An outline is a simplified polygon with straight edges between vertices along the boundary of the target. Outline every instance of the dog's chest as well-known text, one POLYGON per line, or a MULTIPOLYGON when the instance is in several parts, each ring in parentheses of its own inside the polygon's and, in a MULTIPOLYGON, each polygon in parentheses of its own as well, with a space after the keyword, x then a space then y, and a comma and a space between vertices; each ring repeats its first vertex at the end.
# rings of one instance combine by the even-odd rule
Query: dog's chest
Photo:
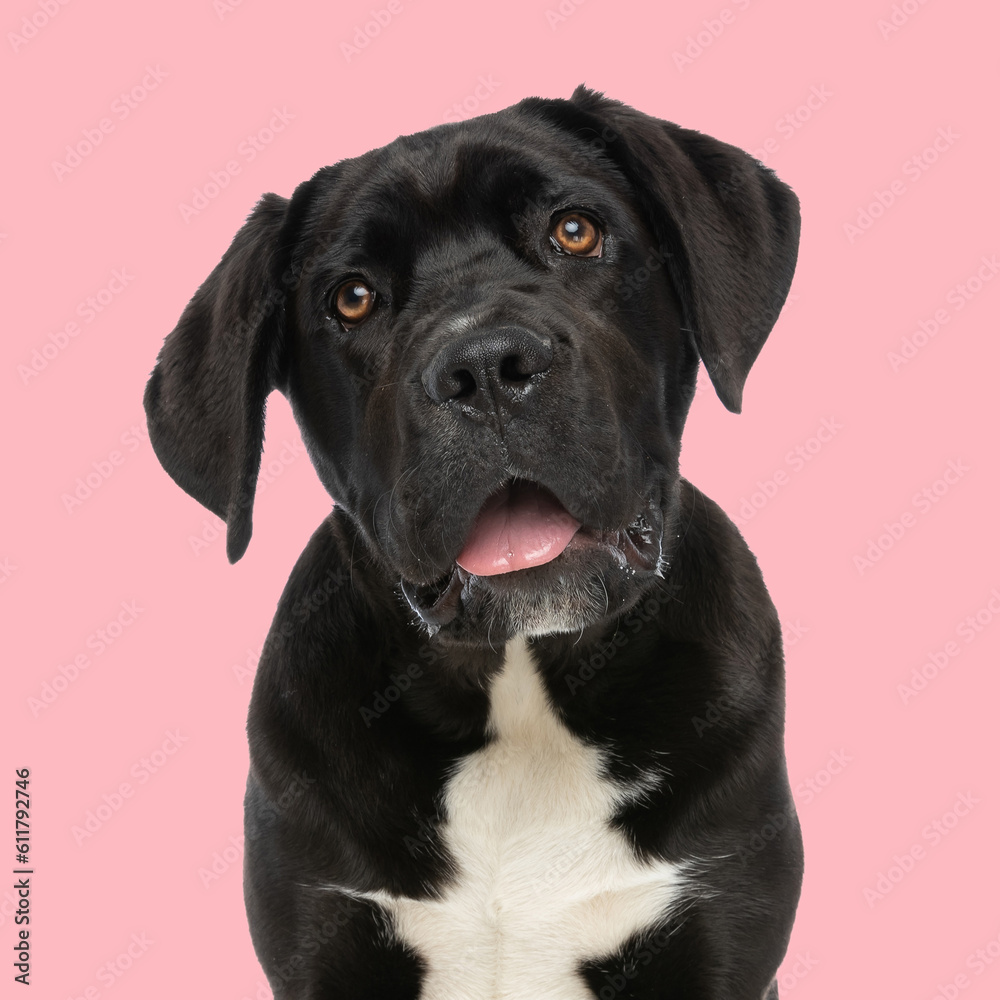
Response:
POLYGON ((576 971, 581 961, 611 954, 635 933, 659 923, 679 893, 679 867, 665 862, 650 864, 638 860, 622 834, 608 825, 617 806, 634 791, 615 784, 602 774, 600 751, 578 740, 552 711, 523 639, 508 643, 506 662, 491 691, 491 744, 464 759, 446 786, 443 839, 457 864, 457 878, 437 900, 392 899, 388 904, 398 935, 422 957, 428 967, 420 1000, 493 1000, 581 1000, 593 997, 576 971))

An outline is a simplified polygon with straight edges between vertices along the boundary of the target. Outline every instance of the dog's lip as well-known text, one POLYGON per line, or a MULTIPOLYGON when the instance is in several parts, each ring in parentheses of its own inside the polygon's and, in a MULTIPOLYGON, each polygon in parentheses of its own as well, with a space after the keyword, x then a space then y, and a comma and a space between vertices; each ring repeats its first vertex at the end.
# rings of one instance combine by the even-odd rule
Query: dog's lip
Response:
POLYGON ((603 547, 610 550, 620 557, 632 570, 640 572, 656 572, 659 567, 661 535, 644 511, 638 515, 627 527, 615 530, 601 530, 582 527, 567 548, 603 547))
POLYGON ((479 581, 486 581, 488 585, 506 590, 529 584, 532 578, 542 576, 552 567, 557 571, 569 560, 588 550, 603 550, 622 568, 634 574, 659 573, 662 531, 658 529, 653 502, 649 501, 645 509, 639 512, 626 527, 609 529, 582 524, 559 555, 545 563, 496 575, 483 576, 470 572, 454 562, 446 572, 430 584, 416 584, 402 578, 400 582, 403 594, 415 613, 434 630, 450 623, 460 612, 462 594, 466 587, 479 581))
POLYGON ((460 568, 457 564, 453 564, 452 568, 440 579, 428 585, 413 584, 405 579, 401 579, 401 587, 403 594, 413 611, 420 617, 423 622, 435 630, 450 623, 459 613, 461 592, 471 575, 460 568))

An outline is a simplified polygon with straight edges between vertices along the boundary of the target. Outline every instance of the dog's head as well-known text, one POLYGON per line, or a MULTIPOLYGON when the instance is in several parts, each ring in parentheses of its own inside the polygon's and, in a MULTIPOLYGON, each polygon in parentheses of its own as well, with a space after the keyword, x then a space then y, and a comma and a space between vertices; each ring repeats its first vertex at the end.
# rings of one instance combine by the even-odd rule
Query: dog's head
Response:
POLYGON ((735 148, 579 88, 570 101, 529 99, 498 113, 432 129, 319 171, 289 199, 265 195, 167 339, 145 392, 151 439, 162 464, 182 487, 228 522, 229 559, 240 559, 249 541, 267 395, 276 387, 288 396, 322 482, 425 624, 459 641, 494 642, 517 632, 573 631, 630 607, 670 561, 681 433, 702 359, 725 406, 739 412, 745 379, 785 300, 796 260, 799 221, 796 197, 767 168, 735 148))

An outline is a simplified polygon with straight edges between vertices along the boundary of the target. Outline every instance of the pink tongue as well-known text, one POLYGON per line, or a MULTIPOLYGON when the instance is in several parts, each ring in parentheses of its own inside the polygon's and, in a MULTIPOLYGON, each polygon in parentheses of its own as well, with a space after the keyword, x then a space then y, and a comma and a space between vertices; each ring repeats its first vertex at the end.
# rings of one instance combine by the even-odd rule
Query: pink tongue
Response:
POLYGON ((551 494, 535 485, 515 484, 487 500, 479 514, 461 552, 456 560, 459 566, 471 573, 482 576, 497 575, 543 564, 555 559, 567 546, 580 525, 551 494))

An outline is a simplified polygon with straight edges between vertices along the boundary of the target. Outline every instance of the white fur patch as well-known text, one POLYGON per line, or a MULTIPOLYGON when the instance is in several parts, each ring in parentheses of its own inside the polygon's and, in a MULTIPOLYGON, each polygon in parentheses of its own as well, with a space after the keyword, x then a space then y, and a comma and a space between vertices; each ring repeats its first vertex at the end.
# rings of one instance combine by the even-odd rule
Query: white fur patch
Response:
POLYGON ((607 825, 617 807, 644 789, 612 782, 602 773, 601 752, 573 736, 552 710, 523 638, 508 642, 504 667, 492 686, 490 724, 493 742, 464 759, 446 786, 442 836, 458 867, 457 880, 436 900, 417 900, 380 893, 365 894, 385 907, 399 936, 425 960, 428 970, 420 1000, 593 1000, 593 995, 575 969, 581 961, 611 954, 636 932, 657 926, 680 896, 682 872, 679 865, 639 861, 624 836, 607 825))

